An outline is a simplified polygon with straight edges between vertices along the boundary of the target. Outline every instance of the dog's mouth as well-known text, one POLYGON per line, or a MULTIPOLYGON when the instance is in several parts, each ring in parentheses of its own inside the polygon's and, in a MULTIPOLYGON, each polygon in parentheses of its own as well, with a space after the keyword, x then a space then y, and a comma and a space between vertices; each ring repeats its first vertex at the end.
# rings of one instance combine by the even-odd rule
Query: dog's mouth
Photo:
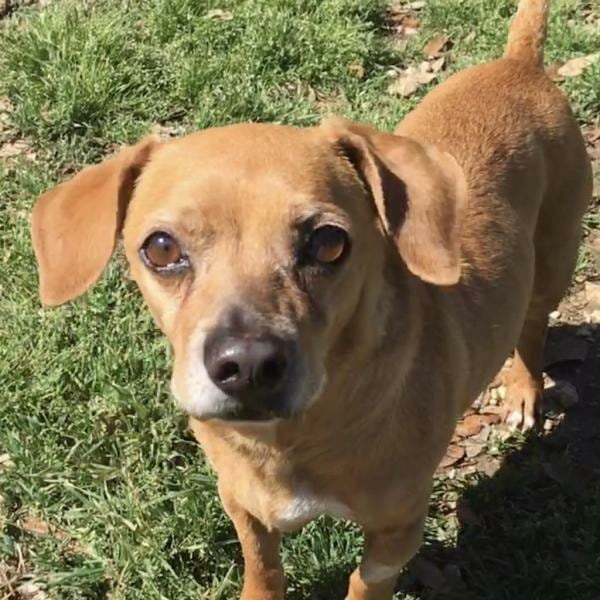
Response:
POLYGON ((220 410, 203 414, 201 420, 216 420, 225 421, 229 423, 239 422, 248 423, 266 423, 272 421, 284 419, 291 419, 292 415, 287 411, 279 410, 275 411, 248 405, 232 400, 227 403, 227 405, 220 410))

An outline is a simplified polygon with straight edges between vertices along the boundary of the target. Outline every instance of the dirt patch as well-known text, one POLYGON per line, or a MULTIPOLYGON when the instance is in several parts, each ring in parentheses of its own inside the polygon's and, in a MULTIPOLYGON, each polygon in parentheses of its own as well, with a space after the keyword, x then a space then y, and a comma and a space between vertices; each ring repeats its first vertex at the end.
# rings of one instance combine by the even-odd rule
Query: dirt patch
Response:
POLYGON ((0 19, 5 17, 17 10, 24 7, 38 5, 36 6, 44 7, 50 4, 52 0, 0 0, 0 19))
POLYGON ((6 164, 10 164, 19 158, 23 157, 28 160, 35 160, 37 156, 29 140, 21 136, 11 124, 10 116, 13 109, 11 102, 6 97, 0 97, 0 163, 6 164))

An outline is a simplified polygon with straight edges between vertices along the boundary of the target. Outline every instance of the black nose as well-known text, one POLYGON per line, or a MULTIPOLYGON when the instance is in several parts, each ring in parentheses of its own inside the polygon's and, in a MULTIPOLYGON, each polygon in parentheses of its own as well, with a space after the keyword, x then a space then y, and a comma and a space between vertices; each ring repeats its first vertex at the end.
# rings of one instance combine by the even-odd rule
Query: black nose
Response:
POLYGON ((235 335, 230 332, 217 332, 207 338, 204 349, 204 360, 207 371, 214 384, 227 394, 243 402, 254 404, 258 408, 269 408, 268 403, 270 397, 280 390, 285 380, 288 369, 288 359, 285 342, 276 336, 265 334, 256 336, 246 335, 235 335))

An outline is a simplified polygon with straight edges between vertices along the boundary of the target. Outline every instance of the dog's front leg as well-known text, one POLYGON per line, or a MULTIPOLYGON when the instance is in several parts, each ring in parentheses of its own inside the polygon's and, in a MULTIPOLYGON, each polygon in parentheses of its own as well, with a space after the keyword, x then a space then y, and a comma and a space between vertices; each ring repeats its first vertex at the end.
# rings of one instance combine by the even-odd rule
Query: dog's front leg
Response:
POLYGON ((345 600, 391 600, 399 573, 404 566, 417 552, 422 542, 423 530, 425 515, 407 525, 373 532, 365 531, 365 550, 361 564, 351 575, 348 593, 345 600))
POLYGON ((241 545, 244 561, 244 583, 240 600, 284 600, 284 575, 279 552, 280 536, 279 531, 269 531, 262 524, 235 501, 230 494, 219 486, 219 493, 225 510, 233 522, 241 545))

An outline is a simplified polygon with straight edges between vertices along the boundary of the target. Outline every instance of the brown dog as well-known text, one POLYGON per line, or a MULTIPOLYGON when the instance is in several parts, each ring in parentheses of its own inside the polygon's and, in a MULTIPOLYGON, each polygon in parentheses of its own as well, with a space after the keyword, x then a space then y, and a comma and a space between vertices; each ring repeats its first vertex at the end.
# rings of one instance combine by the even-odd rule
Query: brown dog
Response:
POLYGON ((40 198, 33 215, 33 239, 39 263, 41 298, 52 306, 79 296, 102 274, 122 229, 130 267, 156 320, 175 349, 172 392, 191 417, 191 425, 218 474, 221 499, 238 532, 245 559, 244 600, 280 600, 284 593, 284 577, 278 551, 280 534, 325 513, 360 522, 366 534, 365 556, 350 580, 348 600, 390 600, 398 572, 420 547, 433 474, 452 434, 457 418, 493 377, 511 350, 517 348, 507 383, 507 408, 509 421, 530 428, 541 388, 541 356, 548 316, 568 286, 576 260, 581 218, 591 196, 591 171, 580 132, 564 96, 545 75, 541 64, 548 2, 522 0, 503 59, 458 73, 430 94, 392 135, 334 118, 313 129, 249 124, 213 129, 164 143, 150 137, 98 166, 90 167, 40 198))

